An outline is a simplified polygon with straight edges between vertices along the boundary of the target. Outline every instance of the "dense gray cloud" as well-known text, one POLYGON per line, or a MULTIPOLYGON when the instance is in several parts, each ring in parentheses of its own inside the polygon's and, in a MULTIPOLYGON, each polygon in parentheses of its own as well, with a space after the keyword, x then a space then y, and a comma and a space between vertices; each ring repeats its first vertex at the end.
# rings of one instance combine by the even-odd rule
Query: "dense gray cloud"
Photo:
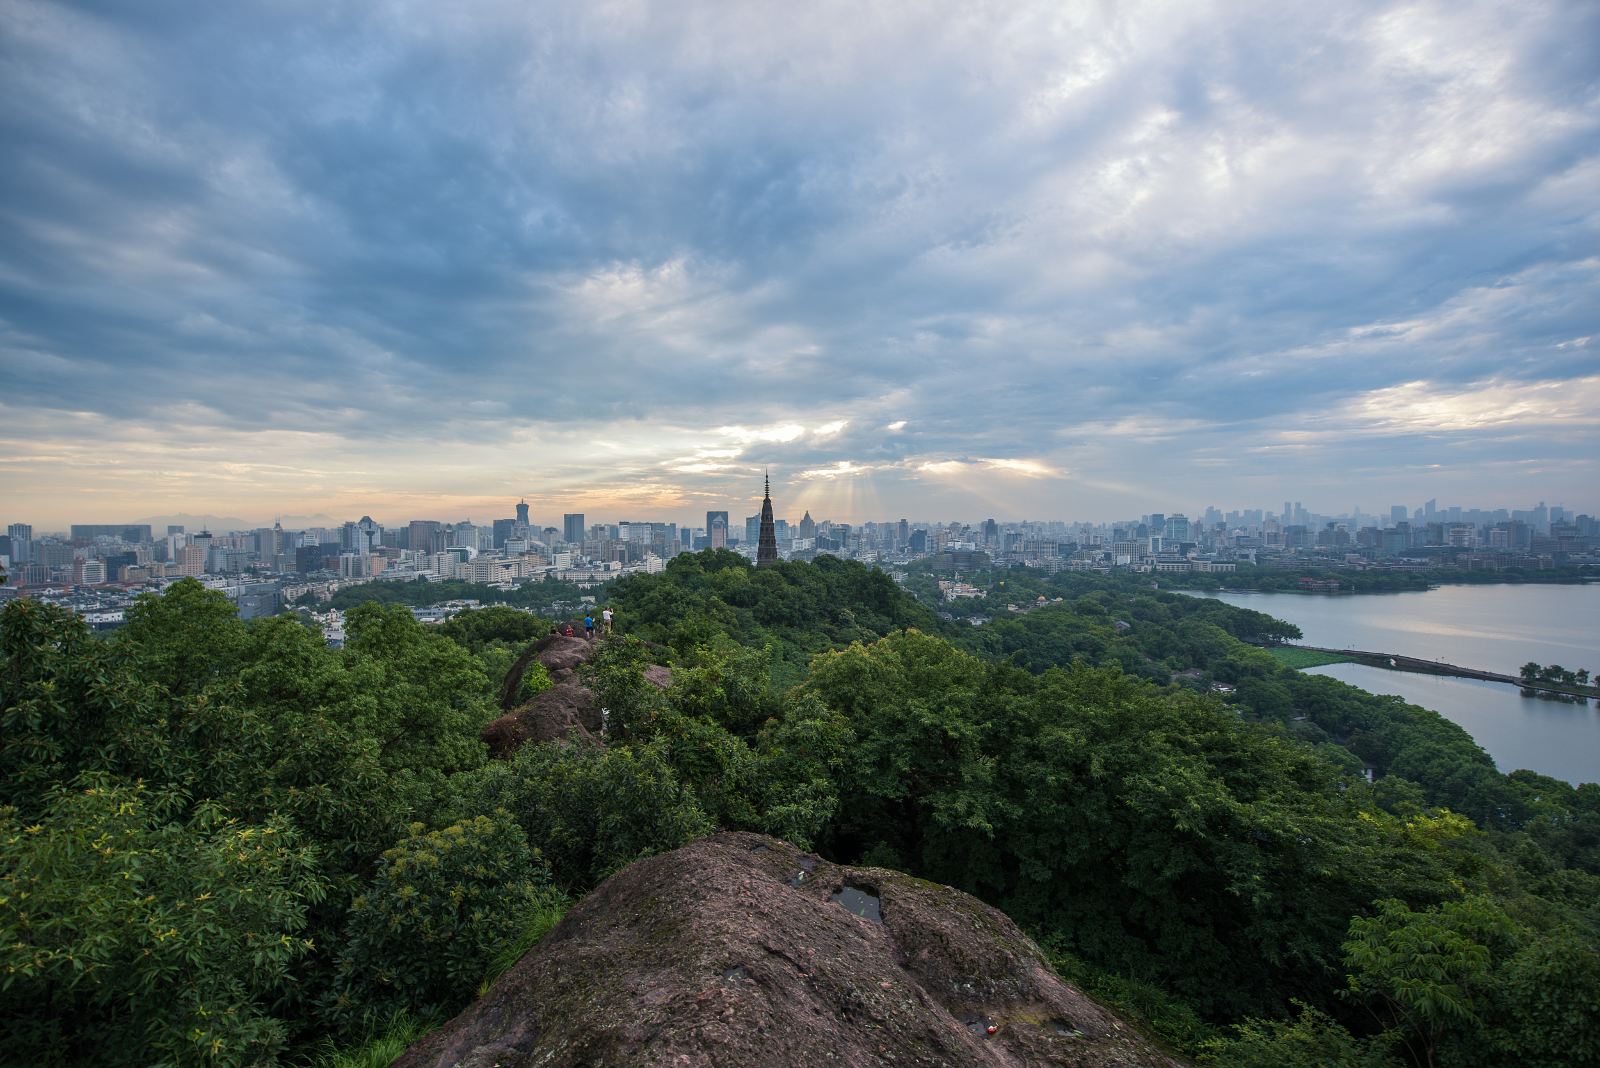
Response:
POLYGON ((0 0, 0 489, 19 517, 56 523, 94 507, 266 513, 467 509, 506 497, 686 515, 721 498, 744 496, 763 465, 820 513, 1090 517, 1301 498, 1342 506, 1437 496, 1466 503, 1600 505, 1596 402, 1600 397, 1600 8, 1589 2, 1522 4, 1183 5, 371 4, 69 4, 0 0))

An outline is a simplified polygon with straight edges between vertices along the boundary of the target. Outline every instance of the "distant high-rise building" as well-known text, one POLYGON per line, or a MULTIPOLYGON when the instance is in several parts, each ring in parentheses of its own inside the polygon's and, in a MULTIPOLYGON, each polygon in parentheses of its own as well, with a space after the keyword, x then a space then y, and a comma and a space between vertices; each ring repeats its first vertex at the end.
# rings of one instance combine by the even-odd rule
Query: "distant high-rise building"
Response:
POLYGON ((757 567, 768 567, 778 562, 778 552, 772 504, 770 497, 770 478, 766 478, 764 488, 764 497, 760 515, 760 525, 758 535, 757 567))
POLYGON ((744 544, 759 544, 761 518, 759 514, 746 517, 744 528, 744 544))
POLYGON ((816 524, 807 509, 804 515, 798 526, 798 536, 803 540, 813 540, 816 536, 816 524))
POLYGON ((498 519, 493 521, 492 530, 492 545, 495 550, 503 549, 507 541, 512 537, 515 530, 518 526, 526 526, 526 520, 498 519))
POLYGON ((710 513, 709 524, 707 529, 708 547, 714 549, 725 548, 728 540, 728 524, 726 512, 710 513))
POLYGON ((581 513, 566 513, 563 518, 563 541, 573 544, 580 544, 584 541, 585 525, 585 515, 581 513))
POLYGON ((342 543, 345 551, 368 554, 382 545, 383 528, 369 516, 363 516, 358 522, 344 524, 342 531, 342 543))
POLYGON ((413 551, 431 555, 442 552, 445 547, 445 533, 442 524, 438 521, 412 520, 408 527, 408 548, 413 551))
POLYGON ((1409 514, 1407 507, 1404 505, 1391 505, 1390 516, 1392 524, 1397 525, 1408 520, 1409 514))
POLYGON ((525 500, 520 500, 516 507, 516 522, 524 526, 529 525, 529 508, 525 500))
POLYGON ((32 561, 31 545, 33 534, 31 524, 21 523, 8 525, 7 533, 11 540, 12 546, 11 558, 13 563, 19 565, 28 563, 32 561))

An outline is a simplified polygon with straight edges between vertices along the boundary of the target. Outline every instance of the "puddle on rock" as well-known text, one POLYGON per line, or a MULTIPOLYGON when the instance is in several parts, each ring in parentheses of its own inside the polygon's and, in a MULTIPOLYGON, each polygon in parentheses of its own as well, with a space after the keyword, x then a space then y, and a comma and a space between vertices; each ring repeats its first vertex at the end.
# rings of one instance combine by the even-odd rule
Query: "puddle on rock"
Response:
POLYGON ((882 919, 879 896, 871 889, 846 885, 831 895, 831 900, 840 904, 849 911, 856 915, 881 924, 882 919))
POLYGON ((723 974, 723 979, 736 982, 750 978, 750 973, 747 967, 741 964, 728 969, 723 974))
POLYGON ((799 860, 800 870, 787 881, 791 887, 798 887, 810 879, 816 868, 817 864, 816 859, 809 857, 803 857, 799 860))
POLYGON ((989 1028, 995 1026, 995 1022, 990 1018, 981 1014, 967 1013, 962 1016, 961 1023, 973 1034, 985 1037, 989 1036, 989 1028))

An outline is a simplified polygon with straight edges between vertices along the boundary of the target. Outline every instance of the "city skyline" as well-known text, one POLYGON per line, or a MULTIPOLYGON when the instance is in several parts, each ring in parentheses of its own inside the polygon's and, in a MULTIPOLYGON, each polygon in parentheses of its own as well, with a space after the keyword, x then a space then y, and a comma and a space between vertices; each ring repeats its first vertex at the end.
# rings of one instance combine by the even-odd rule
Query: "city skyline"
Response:
POLYGON ((769 468, 788 514, 1126 517, 1161 501, 1275 501, 1286 487, 1321 501, 1496 500, 1562 501, 1574 513, 1600 511, 1600 8, 1580 2, 1343 5, 1320 9, 1133 3, 1090 8, 1039 3, 976 11, 776 5, 372 5, 306 14, 258 4, 95 9, 49 0, 0 0, 8 40, 0 97, 8 147, 0 171, 0 510, 40 528, 186 512, 241 516, 493 517, 521 496, 547 524, 566 512, 687 518, 752 498, 769 468))
MULTIPOLYGON (((1408 503, 1394 502, 1369 510, 1357 504, 1341 509, 1284 497, 1280 505, 1235 503, 1177 507, 1170 504, 1117 516, 1095 517, 1035 515, 937 516, 915 511, 904 516, 855 517, 802 512, 817 523, 854 526, 910 523, 920 527, 979 526, 996 522, 1005 527, 1044 524, 1105 528, 1141 522, 1153 516, 1185 518, 1197 524, 1249 516, 1250 526, 1270 519, 1286 525, 1344 521, 1357 516, 1380 527, 1402 522, 1459 522, 1464 516, 1527 520, 1537 515, 1546 526, 1553 518, 1591 517, 1590 511, 1570 507, 1564 501, 1466 504, 1430 499, 1408 503)), ((533 514, 524 497, 510 504, 500 502, 500 511, 527 515, 527 519, 489 513, 452 518, 442 515, 360 516, 388 529, 423 523, 444 528, 464 523, 486 529, 497 524, 519 522, 532 531, 556 530, 559 541, 580 541, 589 528, 631 523, 666 524, 701 533, 713 542, 712 519, 725 523, 724 531, 729 543, 753 540, 740 535, 760 518, 760 501, 749 515, 737 516, 738 508, 726 508, 688 517, 639 511, 625 513, 563 512, 557 520, 533 514)), ((358 514, 347 509, 337 515, 247 517, 206 514, 149 515, 123 519, 77 516, 58 525, 35 522, 26 517, 0 516, 0 530, 10 523, 26 527, 32 535, 65 536, 72 527, 175 526, 187 532, 253 532, 278 526, 286 530, 328 529, 356 523, 358 514)), ((798 524, 792 515, 800 510, 783 504, 781 499, 773 504, 781 523, 798 524)))

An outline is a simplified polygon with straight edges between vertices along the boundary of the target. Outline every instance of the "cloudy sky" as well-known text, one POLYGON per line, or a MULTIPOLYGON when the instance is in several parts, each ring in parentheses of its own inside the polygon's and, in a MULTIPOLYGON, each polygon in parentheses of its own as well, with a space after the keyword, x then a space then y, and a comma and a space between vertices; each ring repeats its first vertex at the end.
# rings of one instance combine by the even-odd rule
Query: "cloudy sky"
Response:
POLYGON ((1322 511, 1421 502, 1600 509, 1600 12, 1593 0, 1423 4, 1063 3, 314 2, 77 4, 0 0, 0 519, 49 526, 167 514, 495 518, 525 495, 536 519, 689 518, 717 506, 744 513, 770 467, 781 513, 822 518, 1100 518, 1301 500, 1322 511))

